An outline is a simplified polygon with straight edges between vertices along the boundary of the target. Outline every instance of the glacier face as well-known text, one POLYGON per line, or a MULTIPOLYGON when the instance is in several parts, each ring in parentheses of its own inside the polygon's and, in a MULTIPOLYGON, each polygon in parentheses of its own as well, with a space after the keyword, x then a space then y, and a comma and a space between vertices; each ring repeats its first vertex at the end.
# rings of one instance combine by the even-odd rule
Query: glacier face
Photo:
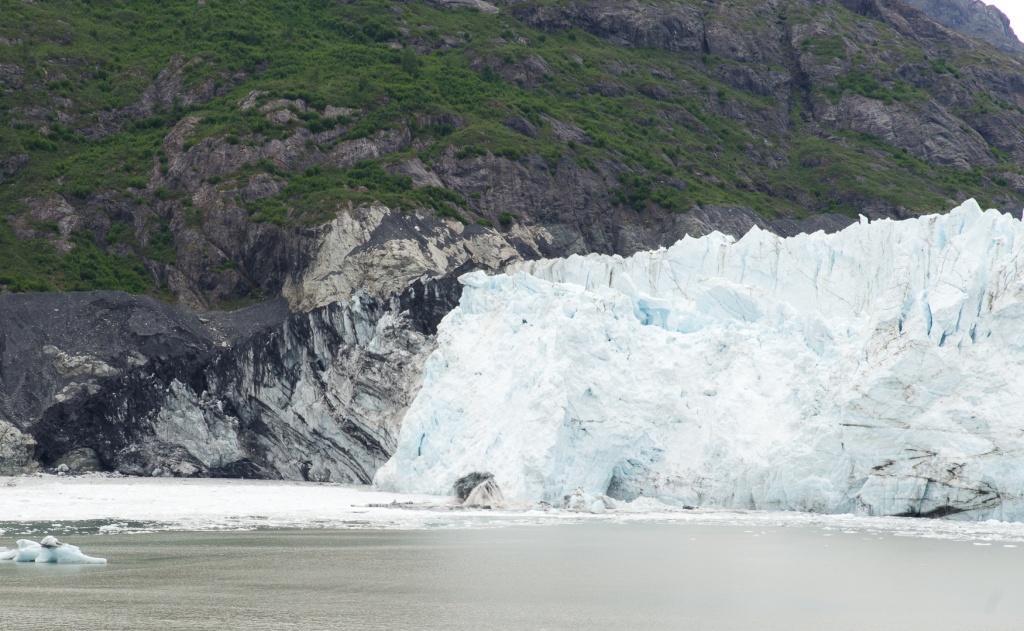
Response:
POLYGON ((556 501, 580 487, 624 500, 645 496, 680 505, 890 515, 957 515, 962 518, 1024 520, 1024 224, 970 201, 946 215, 856 224, 839 233, 782 238, 755 228, 738 242, 717 233, 626 258, 594 255, 525 263, 503 275, 466 274, 461 304, 440 325, 437 349, 426 362, 423 386, 404 418, 396 453, 374 478, 382 489, 449 494, 455 480, 472 471, 490 471, 510 501, 556 501))

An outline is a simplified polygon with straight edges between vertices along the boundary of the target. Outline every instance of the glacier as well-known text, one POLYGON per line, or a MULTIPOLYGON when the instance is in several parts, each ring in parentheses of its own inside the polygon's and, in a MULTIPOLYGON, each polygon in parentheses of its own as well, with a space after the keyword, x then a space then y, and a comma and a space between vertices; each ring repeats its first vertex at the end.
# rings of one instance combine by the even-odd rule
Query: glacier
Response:
POLYGON ((559 502, 580 488, 626 501, 650 497, 671 505, 869 515, 950 516, 962 519, 1024 521, 1024 223, 971 200, 948 213, 901 221, 864 219, 842 231, 783 238, 755 228, 738 241, 718 233, 628 257, 593 255, 521 263, 501 274, 467 273, 460 305, 440 323, 437 348, 426 361, 422 387, 403 419, 395 454, 375 476, 375 485, 389 491, 448 494, 456 480, 474 471, 491 473, 509 502, 559 502))

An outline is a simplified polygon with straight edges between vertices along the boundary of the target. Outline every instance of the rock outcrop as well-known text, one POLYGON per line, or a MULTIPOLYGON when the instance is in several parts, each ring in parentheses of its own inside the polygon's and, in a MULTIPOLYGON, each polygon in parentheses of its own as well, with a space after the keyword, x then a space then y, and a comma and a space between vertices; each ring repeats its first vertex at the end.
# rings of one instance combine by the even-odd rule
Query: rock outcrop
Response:
POLYGON ((1024 46, 1011 27, 1008 19, 997 7, 978 0, 901 0, 905 3, 925 13, 940 23, 965 35, 983 40, 1004 51, 1017 54, 1024 54, 1024 46))
POLYGON ((31 436, 25 434, 12 424, 0 418, 0 476, 21 475, 34 472, 37 468, 37 464, 34 459, 34 455, 36 444, 31 436))
POLYGON ((477 225, 466 225, 451 219, 443 219, 420 213, 403 214, 379 205, 339 212, 336 219, 317 228, 308 267, 296 270, 286 281, 283 292, 295 309, 306 310, 331 303, 360 291, 382 299, 399 294, 421 276, 438 277, 466 264, 476 268, 498 270, 513 261, 539 257, 552 238, 542 229, 529 230, 513 227, 502 232, 477 225))
POLYGON ((56 402, 67 401, 84 392, 99 392, 104 381, 131 372, 154 360, 169 360, 184 355, 193 355, 220 345, 231 345, 266 327, 281 323, 289 313, 285 301, 273 301, 240 312, 196 314, 146 297, 131 296, 120 292, 85 292, 77 293, 9 294, 0 297, 0 319, 4 324, 0 332, 0 417, 24 428, 56 402))
MULTIPOLYGON (((97 380, 95 391, 85 390, 46 408, 29 429, 38 441, 37 456, 43 465, 53 466, 86 449, 94 450, 104 467, 132 475, 219 476, 367 482, 394 450, 400 418, 419 385, 422 365, 433 348, 433 335, 440 319, 458 300, 460 286, 451 277, 429 282, 418 282, 388 302, 360 293, 349 300, 290 315, 282 322, 264 327, 238 343, 198 336, 192 346, 178 344, 175 352, 153 355, 142 366, 97 380)), ((248 309, 232 315, 245 320, 248 309)))
MULTIPOLYGON (((368 291, 383 299, 423 271, 438 275, 471 259, 490 270, 511 259, 593 252, 624 255, 669 244, 704 223, 699 214, 740 207, 744 216, 754 211, 748 195, 788 200, 780 221, 842 208, 844 214, 901 217, 974 192, 946 189, 961 178, 936 175, 926 188, 930 206, 891 200, 892 182, 808 193, 791 175, 795 159, 829 183, 828 160, 804 157, 801 147, 809 139, 859 153, 877 174, 907 167, 900 150, 936 169, 974 170, 1024 158, 1024 62, 943 27, 935 19, 971 35, 968 24, 1006 25, 996 10, 963 0, 916 2, 928 15, 896 0, 873 0, 694 3, 592 0, 546 3, 506 0, 497 3, 428 1, 433 10, 477 9, 502 21, 501 53, 479 49, 470 33, 444 33, 435 38, 406 27, 378 34, 411 53, 429 54, 442 44, 478 74, 540 96, 563 84, 613 102, 627 97, 645 105, 637 123, 648 130, 629 143, 639 149, 645 138, 672 138, 670 145, 642 158, 621 144, 613 148, 586 116, 502 106, 496 122, 523 140, 524 150, 489 147, 486 133, 455 106, 437 106, 437 112, 387 116, 389 96, 348 107, 317 94, 275 93, 262 80, 263 65, 229 73, 205 57, 178 54, 125 106, 76 114, 75 89, 102 76, 73 58, 53 61, 60 70, 44 81, 17 63, 0 63, 0 85, 41 97, 9 108, 11 126, 33 129, 27 146, 0 157, 0 179, 23 178, 34 150, 50 151, 67 138, 99 139, 141 128, 160 130, 164 141, 127 187, 116 190, 81 188, 18 198, 23 211, 11 220, 17 238, 44 241, 64 255, 73 248, 72 233, 87 231, 108 254, 140 256, 150 282, 196 310, 285 294, 293 307, 305 309, 331 301, 316 292, 344 297, 365 281, 368 291), (312 169, 347 169, 368 160, 415 186, 443 189, 459 202, 465 230, 448 220, 428 221, 434 210, 417 205, 415 221, 382 216, 373 200, 314 209, 292 207, 288 185, 312 169), (585 31, 625 56, 586 60, 576 55, 564 66, 538 38, 585 31), (639 49, 662 49, 684 66, 638 62, 624 54, 639 49), (389 240, 389 248, 377 248, 375 231, 416 230, 417 224, 432 235, 389 240), (210 131, 228 117, 224 107, 248 120, 238 131, 210 131), (263 217, 258 209, 269 200, 282 204, 281 216, 263 217), (636 178, 649 196, 633 198, 624 182, 636 178), (450 141, 453 130, 484 144, 450 141), (312 288, 317 279, 327 279, 325 291, 312 288), (685 154, 705 153, 710 162, 685 154)), ((974 188, 998 189, 993 204, 1008 209, 1022 204, 1022 194, 1009 185, 1019 173, 963 177, 974 188)))
POLYGON ((493 508, 503 507, 505 503, 505 499, 500 489, 492 477, 474 487, 465 500, 462 505, 466 507, 493 508))

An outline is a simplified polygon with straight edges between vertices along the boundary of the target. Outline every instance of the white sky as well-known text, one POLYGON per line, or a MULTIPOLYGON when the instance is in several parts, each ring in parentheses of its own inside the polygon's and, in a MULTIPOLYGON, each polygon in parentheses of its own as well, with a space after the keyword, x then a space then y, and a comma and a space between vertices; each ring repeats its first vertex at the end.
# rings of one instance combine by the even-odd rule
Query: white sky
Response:
POLYGON ((1012 28, 1020 40, 1024 35, 1024 0, 986 0, 987 4, 996 6, 1010 19, 1012 28))

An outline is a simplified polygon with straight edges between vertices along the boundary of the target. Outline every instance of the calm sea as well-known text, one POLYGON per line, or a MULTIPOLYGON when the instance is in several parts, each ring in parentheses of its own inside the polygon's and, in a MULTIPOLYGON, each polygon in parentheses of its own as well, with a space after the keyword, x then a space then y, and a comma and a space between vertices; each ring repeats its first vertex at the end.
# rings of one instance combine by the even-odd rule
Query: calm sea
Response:
POLYGON ((108 557, 109 566, 40 566, 29 564, 0 563, 0 630, 27 629, 125 630, 440 629, 700 629, 784 630, 893 629, 1024 629, 1024 548, 899 537, 887 533, 779 527, 771 531, 729 526, 591 523, 473 530, 176 532, 130 535, 83 535, 67 538, 90 555, 108 557))

